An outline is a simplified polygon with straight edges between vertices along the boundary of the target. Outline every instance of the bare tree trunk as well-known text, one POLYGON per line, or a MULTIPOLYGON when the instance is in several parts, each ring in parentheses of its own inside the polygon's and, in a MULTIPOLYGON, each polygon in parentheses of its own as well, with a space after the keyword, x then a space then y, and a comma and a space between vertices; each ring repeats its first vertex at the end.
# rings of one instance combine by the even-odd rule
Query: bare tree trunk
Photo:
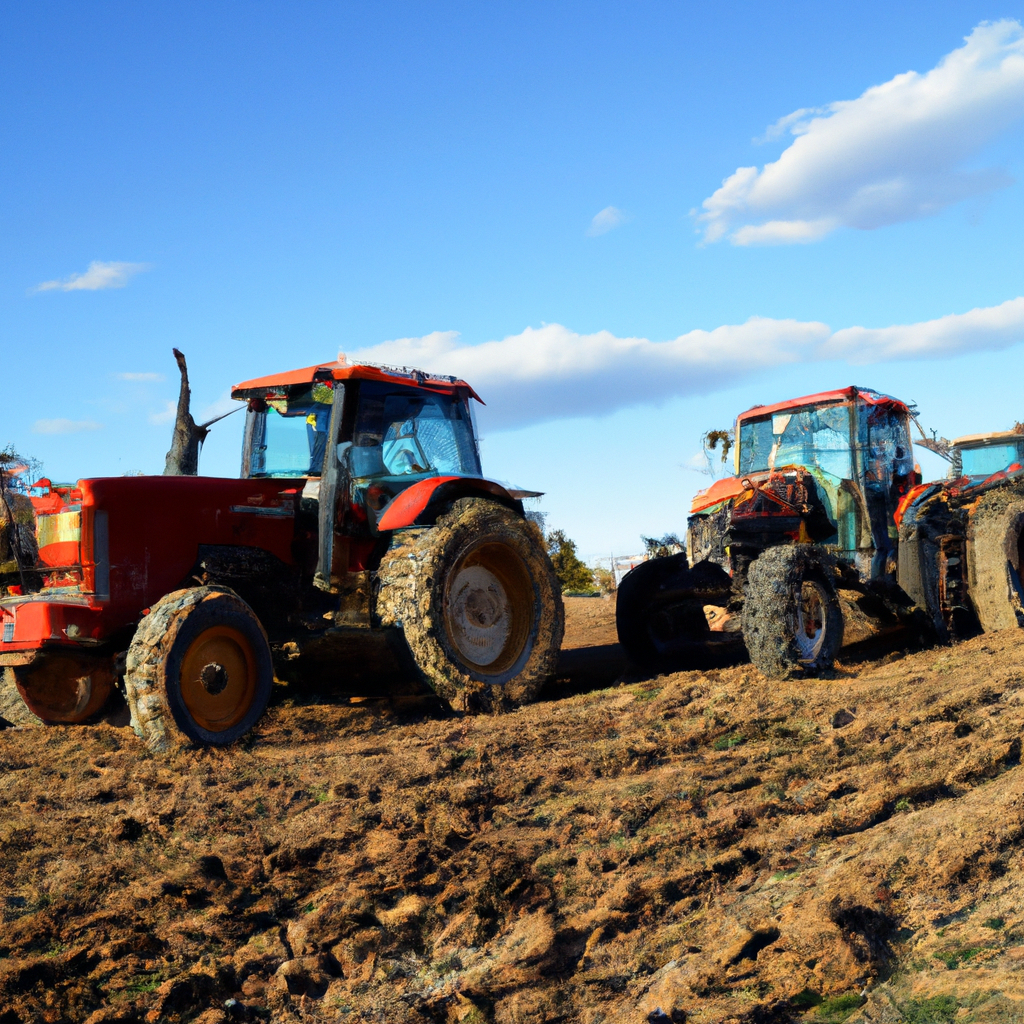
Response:
POLYGON ((197 426, 190 412, 190 390, 185 355, 174 347, 173 352, 180 371, 181 381, 171 448, 167 454, 163 475, 198 475, 199 450, 209 431, 207 424, 197 426))

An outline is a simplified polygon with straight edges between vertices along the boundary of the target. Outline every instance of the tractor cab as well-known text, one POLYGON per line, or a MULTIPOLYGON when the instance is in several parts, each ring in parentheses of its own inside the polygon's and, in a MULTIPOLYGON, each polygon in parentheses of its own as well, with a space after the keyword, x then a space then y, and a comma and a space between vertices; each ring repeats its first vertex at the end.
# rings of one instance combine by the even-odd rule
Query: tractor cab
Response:
POLYGON ((348 569, 361 570, 384 532, 430 520, 429 509, 462 493, 486 491, 511 504, 521 496, 483 479, 471 402, 481 400, 467 383, 454 377, 427 375, 419 370, 349 363, 342 356, 339 361, 245 382, 234 387, 231 396, 248 403, 241 471, 243 479, 278 478, 292 481, 307 515, 316 515, 319 551, 315 581, 324 589, 333 589, 348 569))
POLYGON ((453 377, 432 377, 417 371, 361 364, 352 366, 343 361, 243 383, 233 388, 232 397, 248 402, 241 471, 242 478, 296 478, 308 480, 303 494, 319 499, 321 489, 343 481, 348 504, 366 511, 365 520, 371 533, 378 532, 380 513, 404 490, 435 477, 476 478, 482 474, 470 401, 479 399, 468 384, 453 377))
POLYGON ((1013 475, 1021 473, 1024 468, 1024 434, 1017 430, 966 435, 953 440, 949 445, 952 462, 951 475, 953 479, 965 478, 972 485, 980 484, 999 474, 1013 475))
POLYGON ((853 387, 748 410, 736 419, 735 478, 720 481, 694 498, 691 532, 699 547, 703 524, 717 512, 728 519, 713 530, 734 553, 757 552, 778 543, 819 543, 831 547, 841 559, 856 564, 862 576, 873 579, 893 571, 896 549, 894 514, 901 497, 916 481, 911 442, 909 409, 903 402, 868 389, 853 387))

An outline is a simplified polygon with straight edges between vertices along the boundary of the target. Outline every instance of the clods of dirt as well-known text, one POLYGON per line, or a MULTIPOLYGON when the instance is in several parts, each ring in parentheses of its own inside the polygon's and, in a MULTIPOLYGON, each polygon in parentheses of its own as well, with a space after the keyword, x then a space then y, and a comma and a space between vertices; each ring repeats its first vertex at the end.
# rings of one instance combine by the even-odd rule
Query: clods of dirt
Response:
MULTIPOLYGON (((1015 630, 948 647, 838 668, 831 680, 768 682, 749 666, 578 685, 570 677, 546 699, 505 716, 456 717, 427 700, 300 703, 281 698, 249 739, 228 750, 185 749, 154 758, 127 729, 105 725, 0 731, 0 1022, 329 1021, 612 1024, 635 1022, 1011 1021, 1024 1015, 1024 868, 1020 754, 1024 714, 1024 633, 1015 630)), ((610 601, 569 606, 568 642, 596 661, 618 659, 610 601)))

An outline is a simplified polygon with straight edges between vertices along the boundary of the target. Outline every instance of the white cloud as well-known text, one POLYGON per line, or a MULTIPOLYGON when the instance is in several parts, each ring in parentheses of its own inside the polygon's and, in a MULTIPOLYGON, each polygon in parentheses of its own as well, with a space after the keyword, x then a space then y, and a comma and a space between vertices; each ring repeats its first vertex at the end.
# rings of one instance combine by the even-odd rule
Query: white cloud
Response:
POLYGON ((124 381, 137 382, 156 382, 163 381, 165 378, 163 374, 152 372, 123 372, 115 375, 116 379, 124 381))
POLYGON ((167 400, 162 409, 149 415, 148 419, 151 424, 157 425, 174 421, 177 409, 177 400, 173 401, 167 400))
POLYGON ((75 421, 59 418, 57 419, 41 419, 34 422, 32 429, 34 433, 48 435, 64 435, 101 429, 102 425, 93 421, 75 421))
POLYGON ((824 357, 844 358, 855 365, 897 359, 932 358, 957 355, 973 351, 998 351, 1020 343, 1024 338, 1024 297, 1019 297, 993 307, 977 308, 963 314, 952 314, 930 321, 879 328, 850 327, 836 331, 821 352, 824 357))
POLYGON ((208 405, 194 417, 198 423, 205 423, 230 413, 238 412, 244 405, 231 397, 231 392, 228 388, 213 402, 208 405))
POLYGON ((132 276, 150 269, 152 265, 144 263, 92 261, 85 272, 73 274, 62 280, 54 280, 43 282, 32 290, 36 292, 51 291, 102 290, 124 287, 132 276))
POLYGON ((830 331, 825 324, 753 318, 743 324, 723 326, 712 331, 694 330, 671 341, 654 342, 644 338, 620 338, 606 331, 583 336, 557 323, 524 330, 521 334, 473 346, 460 344, 456 332, 436 332, 423 338, 401 339, 358 352, 357 357, 374 361, 418 366, 437 372, 454 374, 468 380, 489 405, 488 423, 497 428, 566 417, 598 414, 641 402, 718 389, 758 369, 799 360, 808 349, 827 340, 830 331))
POLYGON ((519 334, 477 345, 462 344, 457 332, 435 332, 424 337, 398 339, 352 353, 351 359, 422 367, 429 371, 456 375, 468 381, 488 404, 487 422, 490 429, 507 429, 560 418, 607 414, 626 407, 718 391, 767 369, 801 362, 835 360, 857 365, 903 359, 944 358, 977 351, 999 350, 1024 341, 1024 300, 1023 296, 995 306, 914 324, 877 328, 849 327, 834 332, 824 323, 754 317, 741 324, 689 332, 669 341, 617 337, 606 330, 584 336, 556 323, 528 329, 519 334))
POLYGON ((796 138, 777 160, 762 167, 739 167, 704 203, 698 219, 708 243, 727 237, 736 245, 785 244, 815 241, 842 226, 866 230, 932 215, 956 202, 1009 184, 1011 180, 1003 171, 966 169, 964 164, 988 142, 1024 115, 1024 30, 1015 19, 977 25, 965 42, 924 75, 910 70, 864 92, 859 98, 793 112, 768 129, 766 139, 788 132, 796 138))
POLYGON ((592 237, 601 235, 625 223, 629 219, 624 212, 613 206, 608 206, 597 213, 593 218, 586 234, 592 237))

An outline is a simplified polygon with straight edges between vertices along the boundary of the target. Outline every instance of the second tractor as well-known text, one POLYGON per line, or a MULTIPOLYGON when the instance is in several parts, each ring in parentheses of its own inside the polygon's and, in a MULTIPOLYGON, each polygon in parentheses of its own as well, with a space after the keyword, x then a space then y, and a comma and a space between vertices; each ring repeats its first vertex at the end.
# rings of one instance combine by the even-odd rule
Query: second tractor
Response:
POLYGON ((754 665, 769 677, 828 672, 843 642, 844 616, 839 594, 843 590, 865 610, 910 626, 923 637, 942 642, 1024 622, 1024 467, 1024 434, 1016 432, 926 443, 955 464, 951 479, 924 485, 912 454, 912 408, 899 400, 867 388, 851 387, 751 409, 738 416, 734 438, 735 473, 695 496, 689 518, 687 553, 645 562, 624 577, 618 594, 617 621, 620 640, 634 661, 651 669, 680 663, 717 647, 745 647, 754 665))

